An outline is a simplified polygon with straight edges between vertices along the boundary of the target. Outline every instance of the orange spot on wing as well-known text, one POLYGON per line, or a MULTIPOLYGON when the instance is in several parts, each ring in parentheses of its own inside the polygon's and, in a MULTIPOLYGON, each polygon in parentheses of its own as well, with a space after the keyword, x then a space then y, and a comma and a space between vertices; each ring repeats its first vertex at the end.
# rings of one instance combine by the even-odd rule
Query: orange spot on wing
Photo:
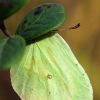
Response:
POLYGON ((52 75, 48 74, 47 77, 48 79, 52 79, 52 75))

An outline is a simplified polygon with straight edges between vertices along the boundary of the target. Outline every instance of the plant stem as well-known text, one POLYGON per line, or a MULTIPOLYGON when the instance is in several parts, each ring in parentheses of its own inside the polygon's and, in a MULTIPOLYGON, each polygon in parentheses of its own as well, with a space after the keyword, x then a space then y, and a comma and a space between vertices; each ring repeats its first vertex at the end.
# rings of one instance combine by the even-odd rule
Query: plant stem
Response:
POLYGON ((7 37, 11 37, 11 35, 5 27, 4 22, 0 22, 0 28, 2 31, 7 37))

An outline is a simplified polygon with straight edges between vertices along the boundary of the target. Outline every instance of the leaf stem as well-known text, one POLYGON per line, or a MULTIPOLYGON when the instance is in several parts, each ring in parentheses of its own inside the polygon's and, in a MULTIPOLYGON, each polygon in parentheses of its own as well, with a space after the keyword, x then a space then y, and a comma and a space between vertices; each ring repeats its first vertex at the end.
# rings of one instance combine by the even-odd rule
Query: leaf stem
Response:
POLYGON ((0 28, 4 34, 8 37, 11 37, 11 35, 6 28, 4 24, 4 22, 0 22, 0 28))

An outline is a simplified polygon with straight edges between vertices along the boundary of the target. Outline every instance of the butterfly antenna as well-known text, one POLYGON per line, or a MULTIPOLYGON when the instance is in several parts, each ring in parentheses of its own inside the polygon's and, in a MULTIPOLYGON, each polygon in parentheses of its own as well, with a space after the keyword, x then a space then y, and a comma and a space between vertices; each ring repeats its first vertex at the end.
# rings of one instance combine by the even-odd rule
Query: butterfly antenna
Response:
POLYGON ((64 29, 53 30, 53 32, 62 31, 68 30, 77 29, 79 26, 80 28, 80 23, 78 23, 78 24, 72 27, 64 29))

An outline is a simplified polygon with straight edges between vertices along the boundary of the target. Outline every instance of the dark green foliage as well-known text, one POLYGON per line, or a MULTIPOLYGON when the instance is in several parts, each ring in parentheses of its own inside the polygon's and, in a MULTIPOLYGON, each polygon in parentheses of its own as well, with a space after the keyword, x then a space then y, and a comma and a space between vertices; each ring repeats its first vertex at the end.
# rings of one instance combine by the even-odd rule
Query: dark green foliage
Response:
POLYGON ((0 23, 2 21, 16 12, 26 4, 29 0, 0 0, 0 23))
POLYGON ((50 3, 51 4, 44 4, 37 7, 30 11, 22 21, 18 28, 16 32, 17 35, 20 35, 25 38, 26 41, 32 39, 33 39, 42 35, 50 31, 51 31, 59 26, 64 22, 66 18, 66 14, 65 14, 63 6, 62 6, 58 4, 54 4, 50 3))
POLYGON ((0 40, 0 69, 5 70, 3 69, 8 69, 19 60, 20 60, 21 57, 25 49, 25 43, 24 39, 20 36, 14 35, 16 36, 10 37, 12 38, 5 37, 1 37, 0 40))
POLYGON ((59 26, 64 22, 66 18, 66 14, 65 14, 63 6, 62 6, 58 4, 51 3, 45 4, 43 4, 37 7, 30 11, 22 21, 17 30, 15 34, 16 34, 15 36, 11 37, 7 31, 3 22, 4 19, 10 16, 21 8, 28 0, 7 0, 1 0, 0 3, 0 28, 6 36, 8 36, 9 37, 4 37, 0 38, 0 69, 8 69, 12 67, 12 65, 13 65, 21 58, 26 46, 25 41, 25 39, 27 43, 33 39, 38 37, 49 32, 53 30, 59 26))

